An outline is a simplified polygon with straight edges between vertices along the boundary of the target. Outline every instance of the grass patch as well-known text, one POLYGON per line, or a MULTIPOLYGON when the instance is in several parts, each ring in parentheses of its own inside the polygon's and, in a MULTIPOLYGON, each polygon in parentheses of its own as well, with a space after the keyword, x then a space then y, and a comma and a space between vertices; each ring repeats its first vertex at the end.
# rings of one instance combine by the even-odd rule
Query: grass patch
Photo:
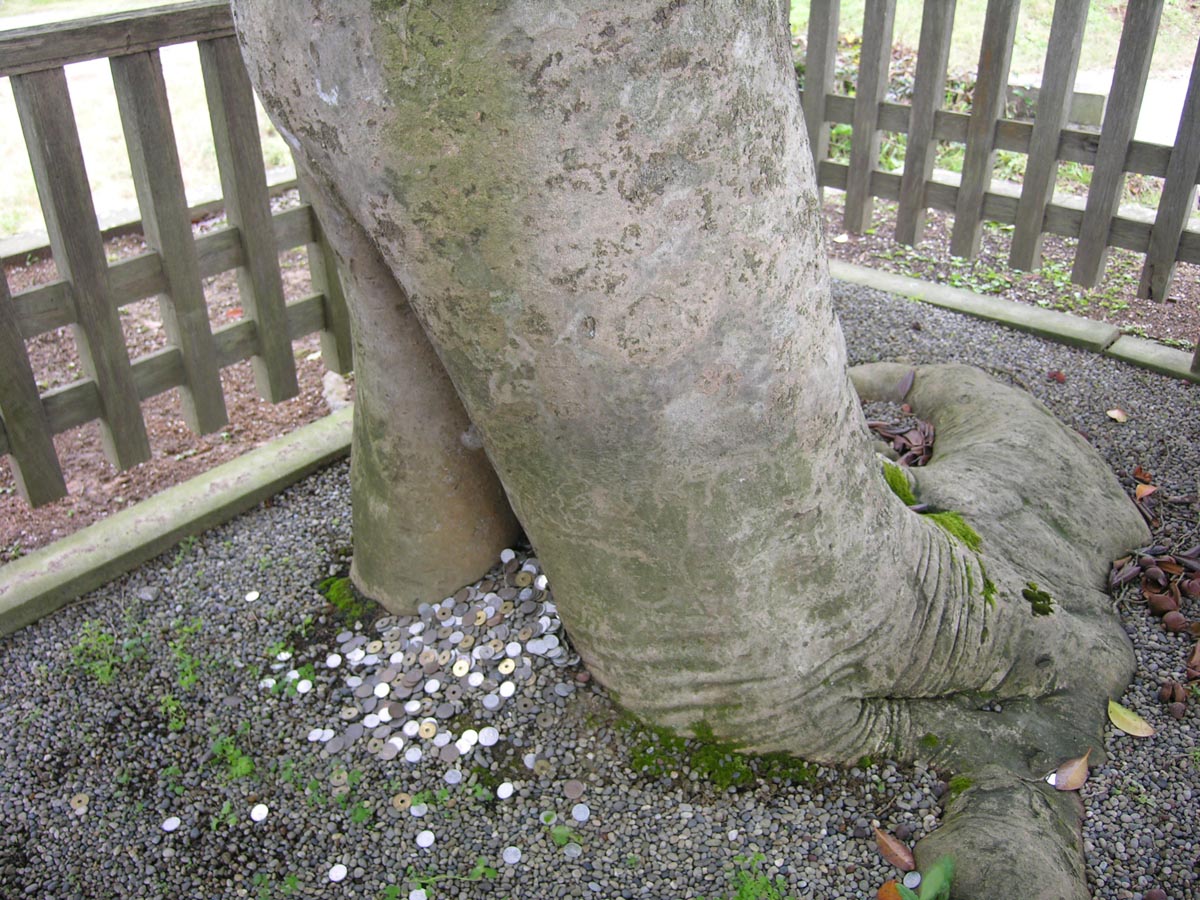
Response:
POLYGON ((322 580, 318 586, 318 590, 335 609, 344 620, 349 621, 363 618, 367 612, 367 608, 365 600, 353 585, 349 577, 341 576, 335 576, 322 580))

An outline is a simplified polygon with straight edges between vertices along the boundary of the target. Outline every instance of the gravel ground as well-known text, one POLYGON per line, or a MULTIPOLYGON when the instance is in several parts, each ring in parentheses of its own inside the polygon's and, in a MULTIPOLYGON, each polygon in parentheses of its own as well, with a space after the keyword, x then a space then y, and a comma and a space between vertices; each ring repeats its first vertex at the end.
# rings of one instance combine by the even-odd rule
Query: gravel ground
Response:
MULTIPOLYGON (((331 604, 315 586, 345 571, 350 535, 347 465, 320 471, 254 512, 181 545, 77 604, 0 642, 0 897, 414 897, 711 897, 732 893, 744 878, 781 878, 785 892, 800 898, 867 898, 896 871, 880 859, 869 832, 873 823, 913 841, 937 824, 944 784, 936 772, 872 760, 849 772, 707 757, 631 724, 575 663, 536 564, 525 552, 414 622, 331 604), (453 670, 455 655, 420 652, 466 641, 470 671, 453 670), (375 694, 379 682, 394 683, 385 700, 375 694)), ((852 360, 968 361, 1031 390, 1103 452, 1132 491, 1134 466, 1153 472, 1163 544, 1196 542, 1198 451, 1195 388, 1096 357, 875 292, 839 285, 838 300, 852 360), (1105 416, 1115 406, 1129 413, 1124 425, 1105 416)), ((1178 721, 1154 697, 1161 680, 1182 677, 1187 638, 1166 634, 1141 606, 1127 602, 1123 619, 1138 651, 1139 673, 1123 701, 1160 729, 1149 741, 1108 734, 1109 759, 1084 786, 1089 875, 1098 898, 1141 898, 1154 886, 1179 899, 1197 896, 1198 746, 1196 701, 1178 721)))

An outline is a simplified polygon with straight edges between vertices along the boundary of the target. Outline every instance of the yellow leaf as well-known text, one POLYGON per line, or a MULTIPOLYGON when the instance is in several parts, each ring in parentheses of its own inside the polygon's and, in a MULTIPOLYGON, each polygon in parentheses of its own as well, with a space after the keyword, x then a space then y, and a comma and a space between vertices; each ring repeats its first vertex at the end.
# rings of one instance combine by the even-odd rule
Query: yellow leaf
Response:
POLYGON ((1137 484, 1135 490, 1135 497, 1137 500, 1141 500, 1157 491, 1158 487, 1150 484, 1137 484))
POLYGON ((1107 411, 1107 416, 1119 423, 1125 423, 1128 419, 1127 415, 1121 408, 1114 408, 1107 411))
POLYGON ((1088 776, 1088 759, 1090 752, 1090 747, 1084 756, 1070 760, 1061 764, 1055 772, 1054 786, 1057 790, 1066 791, 1078 790, 1086 781, 1088 776))
POLYGON ((1108 704, 1108 715, 1110 720, 1117 728, 1134 737, 1150 737, 1155 733, 1153 728, 1141 717, 1127 708, 1111 700, 1108 704))

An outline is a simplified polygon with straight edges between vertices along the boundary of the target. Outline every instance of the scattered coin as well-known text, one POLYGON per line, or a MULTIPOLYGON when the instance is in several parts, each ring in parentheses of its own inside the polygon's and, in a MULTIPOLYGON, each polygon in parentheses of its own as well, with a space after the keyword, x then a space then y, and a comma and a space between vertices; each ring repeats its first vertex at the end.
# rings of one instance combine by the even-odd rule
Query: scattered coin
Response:
POLYGON ((252 808, 250 815, 253 822, 261 822, 267 818, 269 811, 268 806, 263 803, 259 803, 252 808))
POLYGON ((181 825, 181 819, 176 816, 171 816, 164 820, 161 825, 162 830, 169 833, 177 830, 181 825))
POLYGON ((256 590, 251 590, 245 594, 245 601, 249 603, 256 602, 260 597, 260 592, 256 590))
POLYGON ((343 881, 348 873, 346 865, 336 864, 328 871, 328 877, 331 882, 337 883, 343 881))
POLYGON ((567 798, 571 800, 577 800, 582 796, 585 790, 584 784, 578 780, 573 779, 566 781, 563 787, 564 793, 567 798))
POLYGON ((515 846, 509 846, 503 851, 502 856, 505 863, 509 865, 515 865, 520 862, 522 855, 521 850, 515 846))
POLYGON ((416 843, 418 847, 424 848, 428 848, 432 846, 435 840, 433 832, 429 830, 423 830, 416 836, 416 843))
POLYGON ((590 809, 586 804, 578 803, 572 809, 572 818, 579 823, 587 822, 590 817, 590 809))

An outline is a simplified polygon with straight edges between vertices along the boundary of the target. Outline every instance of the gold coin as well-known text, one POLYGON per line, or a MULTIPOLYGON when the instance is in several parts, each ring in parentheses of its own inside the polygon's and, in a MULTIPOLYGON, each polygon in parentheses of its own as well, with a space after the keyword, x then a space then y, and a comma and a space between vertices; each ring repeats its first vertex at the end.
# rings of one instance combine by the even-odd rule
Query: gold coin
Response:
POLYGON ((420 724, 418 731, 419 735, 423 738, 430 739, 436 735, 437 731, 437 724, 431 721, 427 721, 420 724))
POLYGON ((470 670, 470 661, 464 658, 456 661, 451 669, 454 676, 460 678, 468 674, 470 670))
POLYGON ((339 769, 332 774, 330 778, 330 783, 335 786, 343 786, 347 784, 348 778, 346 771, 339 769))
POLYGON ((77 793, 71 797, 69 803, 74 810, 79 811, 86 809, 89 803, 89 796, 85 793, 77 793))
POLYGON ((437 656, 438 665, 443 666, 448 665, 453 655, 451 650, 444 650, 437 656))
POLYGON ((533 576, 530 572, 522 570, 513 577, 513 583, 518 587, 522 588, 530 586, 533 581, 533 576))
POLYGON ((485 611, 481 609, 482 610, 477 610, 474 616, 474 622, 475 626, 481 626, 487 621, 487 615, 485 611))
POLYGON ((366 650, 368 654, 377 654, 381 652, 383 648, 383 642, 379 640, 375 640, 366 644, 366 650))
POLYGON ((515 608, 515 607, 512 601, 505 601, 501 606, 500 611, 502 615, 507 616, 512 614, 515 608))
POLYGON ((383 740, 376 738, 371 738, 367 744, 367 749, 369 753, 373 755, 378 753, 383 748, 384 744, 383 740))
POLYGON ((460 650, 469 650, 475 645, 475 637, 472 635, 465 635, 459 645, 460 650))
POLYGON ((505 644, 501 641, 497 639, 494 639, 489 642, 489 646, 493 652, 494 655, 498 655, 504 652, 505 644))
POLYGON ((498 669, 502 674, 506 675, 510 674, 514 671, 516 666, 515 661, 511 658, 507 658, 499 662, 498 669))
POLYGON ((418 657, 418 660, 422 666, 428 665, 436 661, 438 657, 437 651, 432 648, 427 648, 422 651, 418 657))
POLYGON ((518 640, 523 643, 532 639, 533 635, 533 631, 530 627, 526 626, 519 631, 518 636, 518 640))
POLYGON ((410 808, 412 804, 412 798, 410 793, 402 792, 392 796, 391 803, 394 809, 402 812, 410 808))

